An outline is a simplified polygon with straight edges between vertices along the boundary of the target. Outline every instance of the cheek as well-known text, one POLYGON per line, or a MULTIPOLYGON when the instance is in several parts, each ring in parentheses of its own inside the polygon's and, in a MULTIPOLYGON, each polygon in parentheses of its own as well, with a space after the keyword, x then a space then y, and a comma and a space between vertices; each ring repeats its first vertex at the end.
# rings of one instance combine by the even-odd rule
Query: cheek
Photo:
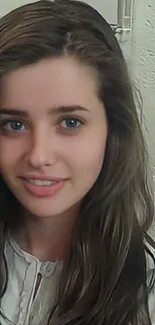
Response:
POLYGON ((75 175, 76 179, 80 178, 89 180, 90 178, 90 182, 91 182, 95 181, 99 174, 101 170, 103 163, 105 154, 106 142, 106 138, 107 138, 106 134, 102 134, 100 138, 100 142, 98 137, 93 137, 93 138, 86 141, 81 141, 71 150, 69 155, 68 164, 70 165, 70 169, 72 169, 72 174, 75 175))
POLYGON ((79 163, 79 169, 82 170, 83 170, 83 174, 87 175, 87 177, 96 179, 98 176, 101 170, 103 164, 105 151, 105 145, 104 147, 100 147, 94 146, 94 148, 93 149, 93 144, 91 144, 83 154, 81 161, 79 163))
POLYGON ((11 171, 12 168, 13 170, 18 162, 21 150, 17 143, 16 144, 13 142, 7 141, 7 139, 4 140, 4 139, 0 137, 0 169, 2 173, 6 171, 11 171))

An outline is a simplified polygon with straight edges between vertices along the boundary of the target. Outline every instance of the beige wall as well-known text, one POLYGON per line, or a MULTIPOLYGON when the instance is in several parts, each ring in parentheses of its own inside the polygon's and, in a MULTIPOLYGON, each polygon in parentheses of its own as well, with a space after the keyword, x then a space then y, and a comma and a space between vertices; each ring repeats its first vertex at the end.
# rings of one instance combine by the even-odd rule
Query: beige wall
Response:
MULTIPOLYGON (((97 8, 107 19, 111 23, 116 23, 117 15, 117 0, 84 0, 84 1, 97 8)), ((0 0, 0 15, 3 15, 16 7, 18 7, 27 3, 31 2, 35 2, 38 0, 0 0)))
POLYGON ((7 13, 15 8, 30 2, 36 2, 36 0, 0 0, 0 16, 1 16, 7 13))

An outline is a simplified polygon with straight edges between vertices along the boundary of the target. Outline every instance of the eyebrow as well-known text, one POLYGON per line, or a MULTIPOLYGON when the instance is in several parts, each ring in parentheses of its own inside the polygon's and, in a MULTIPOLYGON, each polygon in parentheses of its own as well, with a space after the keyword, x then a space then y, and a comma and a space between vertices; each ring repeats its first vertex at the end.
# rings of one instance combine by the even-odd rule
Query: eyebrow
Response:
MULTIPOLYGON (((63 106, 54 107, 47 110, 48 114, 57 115, 65 113, 69 113, 77 111, 85 111, 89 112, 90 111, 86 108, 79 105, 72 105, 68 106, 62 105, 63 106)), ((19 109, 9 108, 0 108, 0 115, 4 114, 5 115, 20 116, 24 117, 28 117, 29 115, 29 113, 27 111, 19 109)))

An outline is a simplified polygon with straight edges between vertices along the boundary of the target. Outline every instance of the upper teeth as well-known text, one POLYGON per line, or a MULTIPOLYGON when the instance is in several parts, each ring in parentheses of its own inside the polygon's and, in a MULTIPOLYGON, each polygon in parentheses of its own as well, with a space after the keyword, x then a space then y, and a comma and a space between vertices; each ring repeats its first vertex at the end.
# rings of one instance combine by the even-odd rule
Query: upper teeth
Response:
POLYGON ((27 179, 27 181, 33 184, 38 185, 50 185, 54 183, 55 182, 50 180, 46 180, 32 179, 27 179))

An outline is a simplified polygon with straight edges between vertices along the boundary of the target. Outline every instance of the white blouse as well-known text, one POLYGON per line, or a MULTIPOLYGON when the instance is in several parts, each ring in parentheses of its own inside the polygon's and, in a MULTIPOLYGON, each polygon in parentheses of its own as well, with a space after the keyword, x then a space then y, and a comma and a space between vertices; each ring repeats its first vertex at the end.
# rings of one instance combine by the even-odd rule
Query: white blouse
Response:
MULTIPOLYGON (((46 325, 57 293, 57 286, 58 280, 62 266, 62 262, 58 262, 54 263, 50 262, 41 262, 36 258, 26 252, 22 251, 14 241, 6 242, 5 251, 6 260, 9 266, 8 273, 8 283, 7 290, 1 301, 0 312, 1 310, 0 321, 0 325, 46 325), (36 288, 39 273, 41 276, 41 280, 36 293, 36 288)), ((149 301, 149 305, 152 323, 152 325, 155 325, 155 291, 152 291, 149 301)), ((149 256, 147 256, 148 269, 151 270, 154 266, 149 256)), ((155 249, 151 248, 152 252, 155 257, 155 249)))
POLYGON ((5 252, 6 259, 9 266, 8 273, 8 283, 7 290, 2 299, 0 309, 1 313, 0 318, 0 325, 46 325, 56 296, 58 278, 61 270, 62 262, 58 262, 54 263, 50 262, 41 262, 36 258, 28 253, 21 250, 15 242, 11 241, 6 243, 5 252), (39 273, 41 276, 41 281, 36 292, 36 288, 39 273))

